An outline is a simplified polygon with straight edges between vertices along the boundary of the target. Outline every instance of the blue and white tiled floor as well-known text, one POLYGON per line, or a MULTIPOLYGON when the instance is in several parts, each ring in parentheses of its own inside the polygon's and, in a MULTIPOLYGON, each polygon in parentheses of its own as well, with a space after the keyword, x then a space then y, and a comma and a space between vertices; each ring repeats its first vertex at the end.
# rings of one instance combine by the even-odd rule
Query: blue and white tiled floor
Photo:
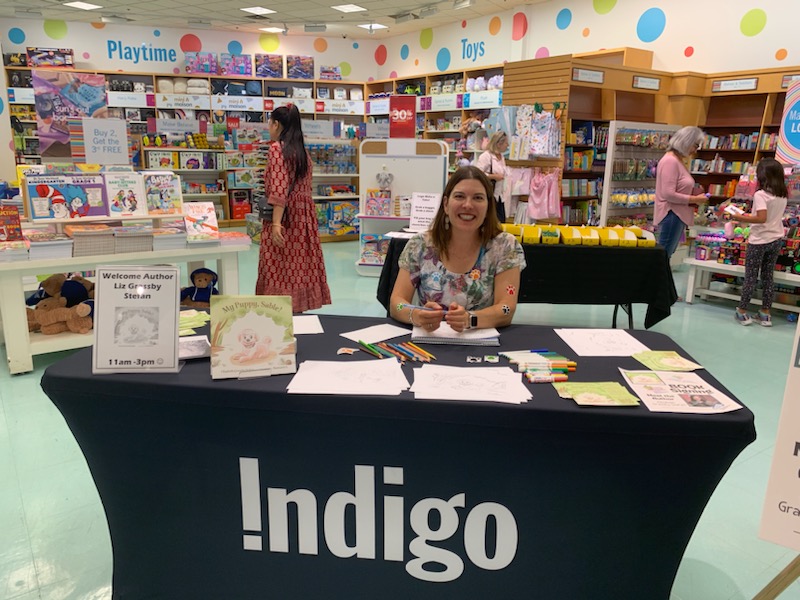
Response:
MULTIPOLYGON (((35 372, 13 377, 0 367, 0 600, 97 600, 111 598, 111 545, 101 503, 83 457, 62 417, 40 389, 39 382, 45 367, 60 358, 59 353, 35 358, 35 372)), ((720 380, 755 413, 758 439, 742 453, 722 481, 706 509, 688 547, 673 589, 672 600, 746 600, 754 595, 794 558, 796 552, 758 539, 757 532, 782 401, 795 325, 777 310, 772 329, 757 326, 743 327, 734 322, 732 301, 714 301, 675 305, 672 315, 653 329, 670 336, 720 380)), ((355 242, 324 244, 325 259, 334 302, 319 313, 383 316, 384 311, 374 298, 377 279, 358 277, 353 270, 357 251, 355 242)), ((515 322, 556 326, 609 327, 612 307, 580 306, 520 305, 515 322)), ((254 288, 257 255, 255 247, 240 258, 240 289, 247 294, 254 288)), ((781 596, 781 600, 800 599, 800 583, 795 583, 781 596)), ((679 268, 675 274, 679 295, 684 293, 686 273, 679 268)), ((645 307, 636 306, 636 326, 641 328, 645 307)), ((0 348, 0 362, 5 363, 5 352, 0 348)))

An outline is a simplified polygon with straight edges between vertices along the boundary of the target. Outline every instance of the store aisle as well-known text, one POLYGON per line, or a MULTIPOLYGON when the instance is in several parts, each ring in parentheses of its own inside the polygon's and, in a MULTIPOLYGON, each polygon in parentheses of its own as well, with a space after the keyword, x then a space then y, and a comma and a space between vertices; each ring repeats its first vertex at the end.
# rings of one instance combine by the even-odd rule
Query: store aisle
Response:
MULTIPOLYGON (((99 600, 111 597, 111 545, 101 503, 80 450, 62 418, 38 386, 44 369, 61 355, 55 354, 36 358, 34 373, 10 377, 5 369, 0 374, 0 598, 11 600, 99 600)), ((785 382, 795 325, 787 322, 784 314, 777 311, 774 328, 742 327, 734 322, 732 301, 675 305, 672 315, 653 329, 670 336, 719 379, 755 413, 758 438, 737 460, 713 496, 688 547, 673 589, 672 600, 743 600, 751 598, 795 556, 794 551, 757 539, 757 531, 785 382)), ((383 316, 384 311, 375 299, 376 279, 355 276, 356 242, 323 244, 334 305, 322 308, 319 313, 383 316)), ((610 327, 612 307, 587 306, 519 305, 515 322, 559 326, 610 327)), ((240 260, 240 290, 249 294, 255 286, 257 255, 255 247, 240 260)), ((780 600, 800 600, 800 583, 795 583, 780 600)), ((679 270, 675 275, 679 294, 684 294, 686 273, 679 270)), ((643 326, 644 306, 635 306, 637 327, 643 326)), ((669 498, 641 498, 641 502, 669 502, 669 498)))

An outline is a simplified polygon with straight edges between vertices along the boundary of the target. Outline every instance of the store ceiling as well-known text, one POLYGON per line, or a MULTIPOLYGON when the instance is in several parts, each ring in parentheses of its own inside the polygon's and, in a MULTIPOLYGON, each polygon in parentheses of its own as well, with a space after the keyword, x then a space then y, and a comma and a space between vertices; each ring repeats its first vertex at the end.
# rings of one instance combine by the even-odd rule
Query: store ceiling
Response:
POLYGON ((473 0, 472 6, 454 10, 454 0, 227 0, 85 0, 103 8, 88 11, 64 6, 61 0, 0 0, 0 17, 39 18, 70 21, 99 22, 104 17, 115 23, 146 26, 232 30, 257 32, 264 27, 286 27, 289 35, 340 36, 354 39, 371 37, 384 38, 503 12, 520 6, 540 3, 548 0, 473 0), (261 17, 251 15, 239 9, 254 6, 266 7, 277 12, 261 17), (367 11, 346 13, 335 10, 330 6, 352 2, 367 11), (326 24, 325 32, 304 32, 304 25, 326 24), (376 23, 389 27, 371 32, 357 25, 376 23), (409 20, 398 24, 395 19, 398 15, 410 15, 409 20))

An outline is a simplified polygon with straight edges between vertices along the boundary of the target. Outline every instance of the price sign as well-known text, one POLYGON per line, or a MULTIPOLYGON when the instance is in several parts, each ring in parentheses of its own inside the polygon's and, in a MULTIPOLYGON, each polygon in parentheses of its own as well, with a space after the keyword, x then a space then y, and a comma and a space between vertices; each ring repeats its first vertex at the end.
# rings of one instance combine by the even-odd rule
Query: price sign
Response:
POLYGON ((127 128, 127 124, 124 120, 116 119, 105 119, 83 118, 83 131, 85 150, 85 161, 90 164, 113 165, 129 165, 127 128))
POLYGON ((414 138, 416 131, 416 96, 410 95, 396 95, 390 97, 389 117, 390 119, 390 138, 414 138))

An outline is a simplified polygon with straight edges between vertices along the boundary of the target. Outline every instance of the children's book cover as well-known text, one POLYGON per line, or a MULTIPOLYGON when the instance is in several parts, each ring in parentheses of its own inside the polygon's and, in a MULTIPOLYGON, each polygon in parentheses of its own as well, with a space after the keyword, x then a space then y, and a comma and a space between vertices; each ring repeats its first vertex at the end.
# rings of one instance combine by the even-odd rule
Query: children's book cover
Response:
POLYGON ((109 216, 105 192, 105 185, 101 175, 75 174, 66 174, 62 175, 27 175, 27 189, 31 210, 31 215, 34 220, 53 219, 76 219, 93 216, 109 216))
POLYGON ((181 215, 182 197, 180 178, 174 173, 167 171, 143 171, 146 201, 149 215, 181 215))
POLYGON ((0 242, 10 242, 23 240, 18 206, 8 206, 4 205, 0 207, 0 242))
POLYGON ((284 78, 283 61, 283 55, 267 54, 255 54, 256 74, 257 77, 268 78, 284 78))
POLYGON ((128 217, 132 216, 147 217, 148 213, 147 203, 145 198, 143 178, 140 173, 130 172, 110 172, 103 175, 106 187, 106 194, 109 205, 109 215, 113 217, 128 217))
POLYGON ((292 79, 314 79, 314 59, 312 56, 292 55, 287 55, 286 60, 287 74, 287 78, 292 79))
POLYGON ((215 205, 213 202, 185 202, 182 206, 187 235, 187 243, 219 240, 219 230, 215 205))
POLYGON ((211 379, 258 377, 296 372, 296 342, 293 334, 292 303, 290 296, 237 296, 213 295, 210 301, 211 379))

